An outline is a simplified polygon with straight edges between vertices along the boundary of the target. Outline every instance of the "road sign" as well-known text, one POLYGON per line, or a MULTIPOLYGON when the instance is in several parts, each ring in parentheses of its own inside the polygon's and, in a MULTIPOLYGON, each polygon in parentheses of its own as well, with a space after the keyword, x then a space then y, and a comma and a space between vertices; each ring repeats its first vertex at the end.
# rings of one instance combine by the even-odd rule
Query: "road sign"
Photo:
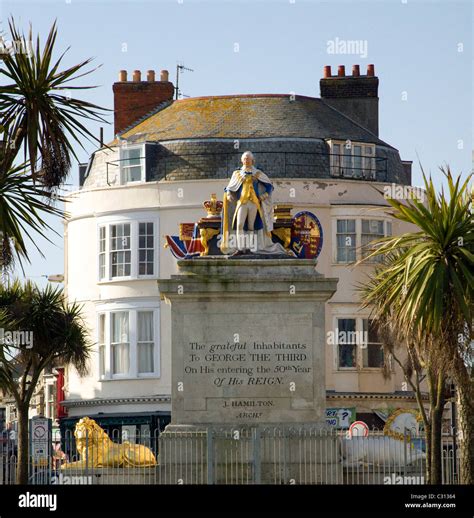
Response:
POLYGON ((349 430, 350 437, 367 437, 369 433, 369 428, 367 424, 365 422, 361 421, 355 421, 350 425, 349 430))
POLYGON ((31 454, 36 464, 43 464, 51 455, 51 419, 40 416, 35 416, 30 421, 30 447, 31 454))

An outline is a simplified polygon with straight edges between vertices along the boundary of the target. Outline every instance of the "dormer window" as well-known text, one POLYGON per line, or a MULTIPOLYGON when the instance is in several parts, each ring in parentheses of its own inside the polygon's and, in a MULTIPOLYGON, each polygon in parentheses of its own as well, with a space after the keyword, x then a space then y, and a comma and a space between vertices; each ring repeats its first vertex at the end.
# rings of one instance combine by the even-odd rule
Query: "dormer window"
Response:
POLYGON ((330 147, 330 160, 331 176, 351 178, 376 179, 376 168, 375 145, 350 141, 340 141, 330 140, 328 143, 330 147))
POLYGON ((143 145, 133 146, 129 145, 125 145, 120 148, 120 178, 121 184, 125 184, 135 182, 142 182, 146 181, 145 162, 145 146, 143 145))

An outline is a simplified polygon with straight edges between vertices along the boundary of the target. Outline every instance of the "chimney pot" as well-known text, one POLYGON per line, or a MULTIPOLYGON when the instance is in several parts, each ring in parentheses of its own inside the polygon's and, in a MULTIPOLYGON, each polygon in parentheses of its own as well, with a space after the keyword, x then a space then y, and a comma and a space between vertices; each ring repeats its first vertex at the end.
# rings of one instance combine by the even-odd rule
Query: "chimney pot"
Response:
POLYGON ((168 70, 161 70, 160 73, 160 81, 164 82, 168 82, 169 80, 169 74, 168 70))
POLYGON ((126 82, 127 80, 127 71, 125 70, 120 70, 119 75, 119 82, 126 82))
POLYGON ((324 66, 323 73, 323 77, 326 78, 330 78, 332 73, 331 70, 331 66, 324 66))
POLYGON ((150 82, 155 82, 155 71, 153 70, 148 70, 147 73, 147 81, 150 82))
POLYGON ((151 70, 143 70, 143 81, 140 70, 131 71, 130 72, 130 78, 127 82, 125 75, 127 71, 121 71, 120 77, 120 81, 114 83, 112 87, 114 94, 114 134, 121 133, 128 127, 165 101, 172 101, 174 96, 175 91, 173 83, 169 81, 163 82, 156 79, 157 75, 155 71, 151 70))
MULTIPOLYGON (((328 104, 362 126, 378 136, 379 127, 378 124, 378 116, 379 112, 378 105, 378 90, 379 82, 378 77, 375 76, 374 65, 369 65, 366 76, 364 70, 361 76, 360 69, 360 65, 351 65, 352 69, 352 76, 350 73, 350 68, 348 68, 348 75, 345 75, 345 67, 339 64, 337 71, 330 79, 323 77, 320 81, 320 88, 321 98, 328 104), (363 109, 360 107, 363 103, 363 109)), ((326 76, 326 66, 323 74, 326 76)), ((368 65, 364 63, 364 68, 368 65)))
POLYGON ((139 70, 135 70, 133 73, 133 82, 140 82, 141 80, 141 71, 139 70))

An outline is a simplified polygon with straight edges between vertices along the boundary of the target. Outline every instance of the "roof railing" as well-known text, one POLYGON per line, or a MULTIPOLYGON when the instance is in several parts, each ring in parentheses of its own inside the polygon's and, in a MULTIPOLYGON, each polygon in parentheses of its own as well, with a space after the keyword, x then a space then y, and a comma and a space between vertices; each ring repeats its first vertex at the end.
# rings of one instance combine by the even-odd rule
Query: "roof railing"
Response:
MULTIPOLYGON (((292 178, 333 177, 366 181, 388 181, 387 158, 377 157, 366 155, 351 155, 322 152, 259 151, 258 154, 256 167, 273 175, 271 164, 275 155, 282 157, 278 162, 279 171, 277 176, 292 178)), ((205 157, 216 157, 216 163, 230 172, 240 167, 241 150, 232 152, 205 152, 170 154, 156 157, 158 174, 156 179, 171 180, 169 177, 183 168, 200 170, 199 159, 205 157)), ((112 186, 116 182, 111 182, 109 166, 122 168, 122 164, 135 159, 126 158, 106 162, 106 179, 107 185, 112 186)), ((142 155, 139 160, 146 159, 142 155)))

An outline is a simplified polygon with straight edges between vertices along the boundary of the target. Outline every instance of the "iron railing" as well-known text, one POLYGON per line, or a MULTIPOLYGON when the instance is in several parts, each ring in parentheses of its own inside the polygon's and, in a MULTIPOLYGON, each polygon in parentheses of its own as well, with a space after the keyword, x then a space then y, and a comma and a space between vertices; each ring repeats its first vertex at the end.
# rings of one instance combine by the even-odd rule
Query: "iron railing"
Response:
MULTIPOLYGON (((425 484, 425 435, 406 432, 396 438, 386 435, 381 431, 371 431, 367 437, 350 437, 343 431, 309 428, 212 428, 202 431, 143 434, 125 437, 115 433, 101 441, 92 436, 85 438, 85 447, 78 453, 75 439, 69 432, 49 457, 29 459, 29 480, 31 484, 69 485, 74 484, 299 484, 425 484), (144 458, 142 447, 148 448, 156 460, 156 465, 140 463, 138 450, 144 458), (66 464, 81 461, 77 466, 66 464), (95 464, 99 457, 102 465, 95 464)), ((443 484, 454 484, 458 482, 456 453, 452 436, 444 436, 441 458, 443 484)), ((0 452, 0 484, 15 484, 18 458, 13 444, 10 448, 0 452)))
POLYGON ((365 180, 373 180, 386 181, 387 177, 387 158, 381 157, 377 157, 370 155, 358 155, 354 154, 350 155, 340 154, 331 152, 330 156, 331 160, 330 170, 333 177, 365 180))
MULTIPOLYGON (((350 155, 348 161, 348 155, 325 152, 315 152, 259 151, 256 167, 269 172, 273 177, 315 178, 327 176, 352 179, 386 181, 388 177, 388 158, 365 155, 350 155), (276 166, 277 172, 272 171, 276 166)), ((157 180, 161 179, 168 180, 175 172, 197 170, 207 174, 213 174, 209 170, 209 163, 215 163, 215 169, 225 171, 227 175, 240 166, 241 151, 235 152, 210 152, 169 154, 155 157, 156 161, 157 180), (205 170, 202 170, 202 159, 207 159, 205 170)), ((122 163, 138 158, 126 158, 106 162, 106 183, 110 186, 116 184, 120 173, 122 163), (112 172, 108 166, 117 168, 112 172)), ((142 167, 146 167, 145 156, 141 156, 142 167)))

